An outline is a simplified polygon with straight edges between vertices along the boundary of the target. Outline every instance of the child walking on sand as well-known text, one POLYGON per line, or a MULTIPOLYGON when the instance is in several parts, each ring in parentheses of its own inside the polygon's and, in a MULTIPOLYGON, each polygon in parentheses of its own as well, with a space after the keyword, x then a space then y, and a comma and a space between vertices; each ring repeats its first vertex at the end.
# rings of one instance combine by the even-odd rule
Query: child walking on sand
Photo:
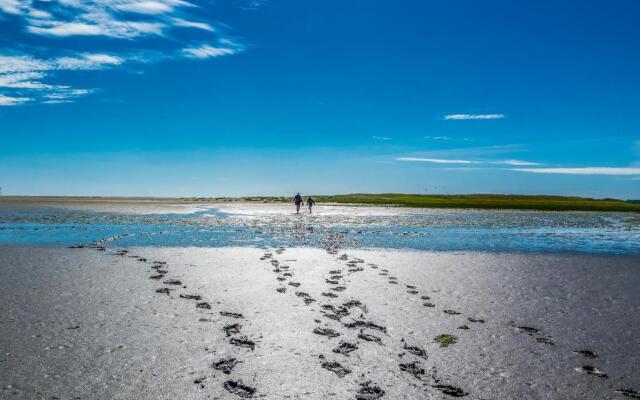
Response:
POLYGON ((315 203, 315 202, 311 196, 308 196, 307 203, 307 205, 309 209, 309 213, 312 213, 312 208, 315 203))

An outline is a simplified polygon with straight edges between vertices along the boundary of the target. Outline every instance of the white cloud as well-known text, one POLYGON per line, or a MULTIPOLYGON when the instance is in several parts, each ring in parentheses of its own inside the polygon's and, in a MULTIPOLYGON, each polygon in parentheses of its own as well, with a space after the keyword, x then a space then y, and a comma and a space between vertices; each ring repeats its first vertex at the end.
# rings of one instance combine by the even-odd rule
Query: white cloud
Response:
POLYGON ((19 0, 0 0, 0 10, 4 11, 5 13, 12 14, 19 14, 21 10, 21 5, 19 0))
POLYGON ((26 89, 43 90, 52 89, 53 86, 37 81, 47 76, 41 72, 20 72, 22 73, 6 74, 0 74, 0 88, 26 89))
POLYGON ((534 162, 519 160, 501 160, 499 161, 492 161, 489 163, 496 164, 502 164, 518 166, 529 166, 542 165, 539 163, 534 162))
POLYGON ((67 37, 72 36, 104 36, 116 38, 125 38, 129 39, 144 35, 162 35, 165 24, 156 22, 123 22, 108 20, 103 22, 94 24, 89 22, 67 22, 49 21, 36 25, 32 25, 28 27, 29 32, 36 34, 47 36, 67 37))
POLYGON ((236 53, 240 50, 236 49, 227 47, 216 47, 209 45, 203 45, 196 47, 190 47, 182 49, 182 51, 186 57, 203 59, 215 57, 219 57, 229 55, 231 55, 236 53))
POLYGON ((484 120, 501 119, 505 118, 505 114, 452 114, 446 115, 444 117, 445 120, 484 120))
POLYGON ((75 57, 61 57, 55 60, 55 64, 59 69, 70 70, 89 70, 100 69, 109 66, 115 66, 123 63, 124 59, 120 57, 107 54, 95 54, 82 54, 75 57))
POLYGON ((392 140, 392 138, 383 136, 372 136, 371 135, 372 139, 377 140, 387 141, 392 140))
POLYGON ((79 22, 62 23, 58 22, 50 22, 39 26, 29 26, 28 28, 29 32, 40 35, 57 36, 92 36, 103 35, 104 31, 100 26, 79 22))
POLYGON ((214 32, 214 28, 208 24, 203 22, 199 22, 191 21, 179 18, 172 18, 173 25, 179 27, 191 28, 203 30, 211 32, 214 32))
POLYGON ((451 138, 452 137, 444 136, 426 136, 423 138, 427 139, 438 140, 450 140, 451 138))
POLYGON ((13 106, 21 104, 30 101, 34 100, 33 99, 24 97, 14 97, 6 96, 2 94, 0 94, 0 106, 13 106))
POLYGON ((399 157, 394 160, 400 161, 415 162, 435 163, 440 164, 478 164, 481 162, 477 161, 468 160, 446 159, 423 158, 415 157, 399 157))
POLYGON ((122 11, 145 14, 158 14, 167 13, 173 11, 173 5, 162 2, 154 1, 133 1, 127 3, 115 5, 114 9, 115 8, 122 11))
POLYGON ((9 73, 39 71, 43 71, 52 69, 52 64, 47 61, 33 58, 29 56, 8 56, 0 55, 0 74, 9 73))
POLYGON ((580 168, 527 168, 513 169, 513 171, 542 174, 559 174, 582 175, 616 175, 621 176, 640 175, 640 168, 630 167, 584 167, 580 168))

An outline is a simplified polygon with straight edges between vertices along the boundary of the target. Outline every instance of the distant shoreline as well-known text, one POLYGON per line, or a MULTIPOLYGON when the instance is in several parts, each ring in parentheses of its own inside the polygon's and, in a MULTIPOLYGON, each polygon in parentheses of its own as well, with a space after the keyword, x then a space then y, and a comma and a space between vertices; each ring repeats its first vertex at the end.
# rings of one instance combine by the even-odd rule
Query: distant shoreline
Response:
MULTIPOLYGON (((320 204, 334 204, 360 206, 382 206, 428 208, 518 210, 627 212, 640 213, 640 202, 615 199, 596 199, 576 197, 551 196, 475 194, 467 195, 429 195, 399 194, 357 194, 322 196, 324 195, 312 196, 320 204)), ((204 204, 235 203, 279 204, 291 202, 290 197, 262 196, 232 197, 201 197, 179 198, 147 197, 37 196, 0 196, 0 204, 86 203, 92 204, 103 203, 166 204, 204 204)))

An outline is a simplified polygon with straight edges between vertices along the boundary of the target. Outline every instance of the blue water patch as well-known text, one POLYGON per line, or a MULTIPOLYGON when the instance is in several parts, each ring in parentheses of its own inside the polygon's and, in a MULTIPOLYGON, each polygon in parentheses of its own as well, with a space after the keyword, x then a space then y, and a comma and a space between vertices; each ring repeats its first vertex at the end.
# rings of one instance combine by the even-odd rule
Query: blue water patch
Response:
POLYGON ((144 246, 249 247, 305 246, 318 247, 415 249, 422 250, 451 251, 473 250, 478 251, 575 252, 634 254, 640 253, 640 225, 636 216, 622 213, 562 213, 458 210, 406 213, 397 215, 354 217, 347 214, 306 216, 284 215, 241 216, 223 213, 212 206, 189 214, 137 214, 133 212, 101 212, 53 207, 0 207, 0 244, 43 245, 64 246, 98 244, 110 247, 144 246))

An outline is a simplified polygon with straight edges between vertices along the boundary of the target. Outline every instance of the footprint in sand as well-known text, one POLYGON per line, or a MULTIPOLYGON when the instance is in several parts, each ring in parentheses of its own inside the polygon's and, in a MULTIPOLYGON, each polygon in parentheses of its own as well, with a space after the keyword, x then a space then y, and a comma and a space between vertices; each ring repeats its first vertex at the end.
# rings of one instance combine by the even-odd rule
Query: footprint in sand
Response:
POLYGON ((431 386, 444 394, 454 397, 464 397, 470 394, 466 392, 462 389, 451 385, 443 384, 437 384, 431 386))
POLYGON ((618 393, 631 398, 634 399, 640 399, 640 392, 634 390, 629 388, 620 388, 613 391, 616 393, 618 393))
POLYGON ((253 351, 255 348, 255 342, 252 341, 245 337, 240 337, 238 338, 231 338, 229 342, 231 344, 239 347, 248 348, 253 351))
POLYGON ((598 359, 599 357, 595 352, 588 350, 577 350, 573 352, 587 358, 594 359, 598 359))
POLYGON ((239 323, 235 323, 233 324, 226 325, 222 328, 225 332, 227 337, 234 335, 239 333, 242 327, 239 323))
POLYGON ((197 301, 201 300, 201 296, 199 295, 181 294, 180 293, 179 297, 185 299, 191 300, 195 300, 197 301))
POLYGON ((372 384, 371 381, 366 381, 368 382, 361 383, 359 388, 356 394, 356 400, 376 400, 382 398, 386 392, 378 386, 372 384))
POLYGON ((403 346, 403 349, 414 355, 422 358, 426 360, 427 358, 427 354, 425 350, 419 347, 415 346, 410 346, 405 343, 403 346))
POLYGON ((586 365, 575 369, 577 370, 577 371, 591 375, 601 378, 608 378, 608 375, 597 368, 592 366, 586 365))
POLYGON ((370 342, 374 342, 381 345, 383 344, 381 338, 378 337, 374 335, 365 333, 361 330, 357 337, 362 340, 364 340, 370 342))
POLYGON ((335 353, 341 354, 347 356, 352 352, 358 349, 358 347, 356 343, 352 343, 343 341, 342 340, 338 346, 332 350, 335 353))
POLYGON ((236 381, 229 380, 224 383, 224 388, 231 393, 243 398, 251 398, 256 393, 256 389, 246 385, 240 382, 236 381))
POLYGON ((341 378, 352 372, 350 370, 344 367, 339 363, 334 361, 326 361, 321 363, 321 367, 328 370, 333 372, 339 376, 341 378))
POLYGON ((376 324, 369 321, 359 320, 355 320, 352 322, 342 324, 346 327, 351 329, 364 328, 372 329, 380 331, 386 333, 387 329, 386 327, 379 325, 376 324))
POLYGON ((416 362, 413 362, 409 363, 400 363, 399 366, 400 370, 412 374, 415 378, 420 379, 425 375, 425 371, 422 367, 420 363, 416 362))
POLYGON ((331 338, 334 338, 340 336, 340 333, 332 329, 328 328, 324 328, 316 327, 313 331, 313 333, 331 338))
POLYGON ((238 313, 228 312, 224 311, 220 311, 220 314, 223 316, 234 318, 244 318, 242 314, 238 313))
POLYGON ((220 360, 213 363, 212 366, 213 369, 223 372, 225 374, 230 374, 230 373, 237 364, 241 363, 241 361, 239 361, 232 357, 228 357, 230 358, 224 358, 220 360))

